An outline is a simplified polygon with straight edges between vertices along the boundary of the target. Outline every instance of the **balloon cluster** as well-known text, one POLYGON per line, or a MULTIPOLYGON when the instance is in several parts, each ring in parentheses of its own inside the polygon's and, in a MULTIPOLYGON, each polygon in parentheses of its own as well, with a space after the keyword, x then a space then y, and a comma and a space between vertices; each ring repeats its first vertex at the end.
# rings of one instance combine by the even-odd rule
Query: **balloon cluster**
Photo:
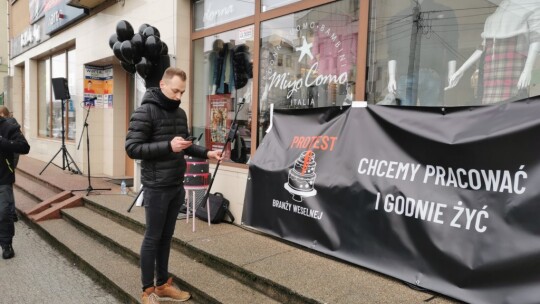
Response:
POLYGON ((147 87, 153 86, 157 86, 164 70, 169 66, 168 47, 160 38, 160 33, 157 28, 145 23, 140 26, 137 33, 134 33, 134 29, 128 21, 122 20, 116 24, 116 32, 109 37, 109 45, 113 52, 116 58, 120 60, 122 68, 127 72, 131 74, 138 73, 145 81, 147 87))

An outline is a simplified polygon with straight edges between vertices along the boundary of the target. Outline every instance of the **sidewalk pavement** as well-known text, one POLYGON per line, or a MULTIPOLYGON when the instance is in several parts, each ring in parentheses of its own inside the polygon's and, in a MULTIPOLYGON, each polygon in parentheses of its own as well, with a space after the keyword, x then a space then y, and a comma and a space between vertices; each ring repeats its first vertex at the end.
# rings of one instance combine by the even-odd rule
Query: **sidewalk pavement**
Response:
POLYGON ((22 220, 15 223, 16 234, 13 241, 13 247, 15 251, 15 257, 8 260, 0 260, 0 289, 2 293, 0 303, 18 303, 22 304, 35 303, 56 303, 107 304, 120 303, 115 297, 104 290, 95 282, 71 263, 27 225, 22 220))

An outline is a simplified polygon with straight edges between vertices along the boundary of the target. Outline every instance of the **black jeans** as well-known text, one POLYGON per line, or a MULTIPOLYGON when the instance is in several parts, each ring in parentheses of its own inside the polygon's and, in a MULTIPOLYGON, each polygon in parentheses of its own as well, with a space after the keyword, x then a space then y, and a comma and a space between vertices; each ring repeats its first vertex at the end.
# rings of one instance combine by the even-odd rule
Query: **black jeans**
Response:
POLYGON ((179 210, 185 198, 185 193, 183 187, 176 186, 171 188, 144 188, 143 196, 145 209, 146 229, 140 252, 141 259, 140 263, 141 269, 141 277, 143 290, 154 285, 154 273, 157 286, 163 285, 168 280, 168 266, 172 236, 174 232, 179 210))
POLYGON ((12 244, 12 239, 14 235, 14 224, 12 214, 12 207, 14 204, 13 184, 9 184, 7 185, 0 185, 0 245, 4 246, 12 244))

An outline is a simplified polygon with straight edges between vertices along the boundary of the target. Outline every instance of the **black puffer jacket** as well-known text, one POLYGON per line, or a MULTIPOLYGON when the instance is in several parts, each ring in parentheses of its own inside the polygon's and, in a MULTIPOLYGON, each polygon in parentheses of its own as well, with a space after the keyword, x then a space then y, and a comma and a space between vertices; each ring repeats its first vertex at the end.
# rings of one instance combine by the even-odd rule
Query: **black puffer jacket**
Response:
POLYGON ((142 160, 141 182, 144 186, 153 188, 177 186, 182 185, 186 166, 184 154, 207 159, 207 149, 201 146, 193 145, 189 148, 179 153, 173 152, 170 146, 170 141, 176 136, 187 138, 189 134, 187 123, 187 117, 185 111, 179 107, 179 102, 167 98, 159 88, 152 88, 147 90, 143 98, 142 105, 133 113, 126 138, 125 148, 129 158, 142 160))
POLYGON ((3 117, 0 117, 0 185, 6 185, 15 183, 14 164, 14 153, 23 154, 28 154, 30 147, 20 129, 20 126, 11 122, 7 119, 3 117))

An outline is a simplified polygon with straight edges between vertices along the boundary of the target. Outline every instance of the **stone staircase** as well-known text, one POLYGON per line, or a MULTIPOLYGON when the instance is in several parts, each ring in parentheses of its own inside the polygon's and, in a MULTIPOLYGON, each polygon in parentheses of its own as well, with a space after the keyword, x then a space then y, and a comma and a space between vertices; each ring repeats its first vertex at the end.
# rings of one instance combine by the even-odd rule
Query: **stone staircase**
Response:
MULTIPOLYGON (((386 276, 352 265, 335 260, 243 227, 229 224, 210 225, 196 219, 196 232, 191 232, 192 221, 179 220, 174 234, 169 265, 169 270, 175 282, 180 288, 189 290, 193 297, 188 303, 232 303, 237 304, 298 303, 421 303, 429 299, 430 303, 459 303, 442 296, 410 289, 400 282, 386 276)), ((15 188, 16 206, 24 220, 62 253, 113 294, 123 303, 139 303, 141 295, 139 261, 139 253, 144 231, 144 208, 134 207, 130 213, 126 212, 133 200, 133 196, 120 195, 118 187, 114 185, 112 191, 91 194, 87 196, 75 194, 64 188, 71 185, 75 189, 82 188, 86 179, 82 176, 54 173, 47 178, 37 175, 37 170, 22 166, 18 167, 15 188), (80 179, 82 183, 74 185, 74 179, 80 179)))
MULTIPOLYGON (((141 214, 133 219, 107 208, 105 203, 100 204, 79 195, 71 195, 69 191, 64 191, 51 195, 58 190, 22 172, 18 172, 17 181, 15 187, 17 207, 22 216, 31 221, 31 226, 85 271, 119 297, 122 302, 131 303, 139 303, 141 295, 139 261, 139 251, 144 231, 141 214)), ((193 300, 186 303, 279 303, 281 302, 243 283, 241 277, 246 277, 243 281, 250 283, 253 277, 248 278, 237 270, 229 271, 229 276, 220 271, 228 266, 220 265, 215 259, 199 257, 199 252, 175 237, 170 258, 170 271, 177 285, 192 292, 193 300)), ((114 199, 124 202, 113 202, 127 208, 131 202, 131 197, 118 196, 114 199)), ((303 303, 284 297, 279 297, 283 303, 303 303)), ((143 213, 139 208, 134 208, 132 212, 143 213)), ((197 226, 204 226, 204 222, 198 221, 197 226)), ((267 288, 268 293, 275 293, 271 288, 267 288)))

